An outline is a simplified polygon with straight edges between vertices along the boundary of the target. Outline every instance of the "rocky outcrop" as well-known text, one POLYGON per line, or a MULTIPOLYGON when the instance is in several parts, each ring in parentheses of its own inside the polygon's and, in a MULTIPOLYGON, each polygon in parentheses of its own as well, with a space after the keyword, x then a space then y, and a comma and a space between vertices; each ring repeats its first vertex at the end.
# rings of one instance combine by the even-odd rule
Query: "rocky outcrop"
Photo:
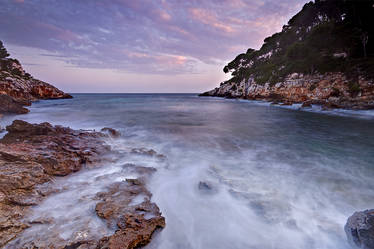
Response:
POLYGON ((77 131, 59 126, 53 126, 48 123, 36 124, 30 124, 23 121, 17 120, 5 129, 9 132, 0 141, 0 247, 2 247, 30 225, 23 222, 22 219, 28 212, 30 207, 39 203, 49 193, 36 188, 42 184, 50 181, 57 176, 64 176, 81 169, 84 164, 95 162, 100 159, 99 155, 109 150, 102 139, 105 135, 97 132, 87 132, 77 131))
MULTIPOLYGON (((107 133, 75 130, 59 126, 53 126, 49 123, 31 124, 17 119, 11 125, 6 127, 7 133, 0 141, 0 247, 11 248, 88 248, 129 249, 138 248, 149 243, 155 230, 165 227, 165 220, 156 204, 151 201, 151 194, 146 187, 145 182, 156 170, 152 168, 126 164, 121 167, 123 174, 135 176, 124 181, 114 183, 95 196, 97 203, 95 209, 97 216, 105 220, 109 229, 116 229, 112 235, 87 240, 84 236, 78 236, 70 240, 63 240, 59 235, 28 241, 18 240, 17 236, 25 229, 42 224, 52 224, 54 220, 31 220, 24 217, 32 212, 30 207, 38 205, 43 199, 57 191, 51 183, 57 177, 63 177, 80 170, 84 165, 93 166, 100 160, 105 160, 104 153, 113 153, 105 142, 106 137, 115 138, 121 134, 110 127, 102 130, 107 133)), ((129 153, 143 153, 148 156, 159 158, 159 154, 152 150, 143 149, 133 150, 129 153)), ((108 182, 115 177, 112 173, 100 177, 106 177, 108 182)))
MULTIPOLYGON (((72 98, 72 95, 67 94, 53 86, 49 84, 39 80, 33 78, 30 74, 26 73, 19 62, 14 59, 4 58, 0 60, 0 95, 7 95, 17 102, 21 104, 26 105, 32 101, 43 99, 49 99, 72 98)), ((1 107, 0 112, 10 112, 21 113, 17 111, 14 111, 14 108, 7 109, 1 107)))
POLYGON ((349 79, 342 73, 329 73, 322 75, 318 74, 312 75, 295 74, 290 75, 282 82, 277 83, 273 85, 267 83, 263 85, 257 84, 253 78, 239 82, 234 82, 228 81, 223 83, 218 87, 210 91, 201 94, 201 96, 214 96, 232 98, 239 98, 255 100, 265 100, 270 101, 276 104, 281 104, 303 103, 303 107, 309 107, 313 104, 317 104, 322 105, 327 108, 367 109, 374 109, 374 81, 360 77, 355 80, 349 79))
POLYGON ((354 1, 318 0, 306 3, 301 10, 284 25, 281 31, 265 38, 262 46, 258 50, 250 48, 244 53, 239 54, 222 69, 226 73, 231 73, 232 78, 222 83, 218 88, 202 94, 202 96, 216 96, 232 98, 240 98, 271 101, 275 104, 291 105, 293 103, 303 103, 303 107, 309 107, 313 104, 319 104, 327 108, 374 109, 374 62, 374 39, 368 39, 374 35, 371 22, 374 11, 372 1, 354 1))
POLYGON ((369 249, 374 249, 374 209, 354 213, 348 220, 344 228, 349 242, 353 246, 358 248, 369 249))
POLYGON ((157 229, 165 227, 165 220, 156 204, 150 201, 151 193, 146 189, 144 180, 156 170, 154 169, 130 164, 126 164, 123 169, 136 172, 141 177, 134 179, 128 179, 124 182, 116 183, 111 186, 107 192, 100 193, 96 196, 101 200, 96 206, 96 212, 98 216, 106 220, 109 226, 117 226, 116 232, 111 236, 103 238, 99 241, 98 248, 119 249, 129 249, 138 248, 149 243, 153 234, 157 229), (141 200, 135 200, 140 196, 141 200))
POLYGON ((105 127, 101 129, 101 132, 105 133, 114 138, 120 137, 121 135, 121 133, 116 130, 112 128, 105 127))

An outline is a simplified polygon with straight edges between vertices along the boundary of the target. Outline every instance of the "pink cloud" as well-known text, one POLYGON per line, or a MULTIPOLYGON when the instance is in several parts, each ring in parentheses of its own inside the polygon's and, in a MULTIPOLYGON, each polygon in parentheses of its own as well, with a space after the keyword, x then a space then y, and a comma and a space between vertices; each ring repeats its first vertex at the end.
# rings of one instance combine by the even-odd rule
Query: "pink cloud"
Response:
POLYGON ((230 26, 222 22, 214 15, 203 9, 195 8, 191 8, 190 11, 191 14, 194 19, 204 24, 209 25, 215 28, 227 33, 231 33, 234 32, 234 29, 230 26))

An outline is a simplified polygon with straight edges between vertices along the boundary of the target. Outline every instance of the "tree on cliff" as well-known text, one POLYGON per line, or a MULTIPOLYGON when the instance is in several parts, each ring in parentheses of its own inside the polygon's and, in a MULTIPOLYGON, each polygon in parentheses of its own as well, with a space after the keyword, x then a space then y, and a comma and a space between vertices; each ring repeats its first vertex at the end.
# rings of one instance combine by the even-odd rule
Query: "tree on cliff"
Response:
POLYGON ((9 54, 6 49, 3 45, 2 41, 0 41, 0 59, 1 59, 5 58, 9 56, 9 54))
POLYGON ((305 4, 301 11, 291 18, 281 31, 265 39, 262 47, 258 50, 249 49, 246 53, 240 54, 232 61, 227 64, 223 69, 225 73, 231 73, 233 77, 229 82, 240 82, 251 77, 259 84, 275 84, 282 81, 288 75, 294 73, 310 74, 332 72, 342 72, 349 76, 356 77, 358 73, 369 78, 374 78, 374 27, 372 23, 374 14, 374 0, 316 0, 305 4))

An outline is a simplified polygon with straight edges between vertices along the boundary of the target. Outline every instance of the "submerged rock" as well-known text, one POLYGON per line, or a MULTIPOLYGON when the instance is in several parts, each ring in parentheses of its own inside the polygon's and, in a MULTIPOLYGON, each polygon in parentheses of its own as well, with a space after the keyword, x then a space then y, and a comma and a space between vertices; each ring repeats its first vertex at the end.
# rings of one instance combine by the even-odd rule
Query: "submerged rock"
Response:
POLYGON ((138 155, 154 157, 161 159, 166 159, 166 156, 162 154, 158 154, 155 150, 151 149, 141 148, 133 148, 132 150, 131 148, 131 153, 134 154, 138 154, 138 155))
POLYGON ((213 185, 214 184, 208 181, 200 181, 198 185, 198 190, 203 193, 208 194, 213 194, 218 192, 218 189, 213 185))
POLYGON ((347 222, 344 228, 349 243, 354 246, 365 249, 374 249, 374 209, 367 210, 360 212, 356 212, 350 217, 349 217, 347 222))
POLYGON ((112 137, 116 138, 121 136, 121 133, 118 131, 112 128, 105 127, 101 129, 101 132, 104 132, 108 134, 112 137))

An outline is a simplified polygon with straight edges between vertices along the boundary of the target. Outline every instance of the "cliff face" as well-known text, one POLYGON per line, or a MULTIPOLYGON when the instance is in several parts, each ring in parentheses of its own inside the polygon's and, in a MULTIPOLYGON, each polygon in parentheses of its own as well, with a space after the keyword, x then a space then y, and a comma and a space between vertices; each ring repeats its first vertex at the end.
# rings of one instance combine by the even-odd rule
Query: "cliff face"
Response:
POLYGON ((8 58, 0 58, 0 113, 26 113, 27 109, 23 108, 24 105, 30 105, 32 100, 33 101, 40 99, 49 99, 72 98, 70 95, 45 82, 35 79, 23 69, 21 64, 17 60, 8 58))
POLYGON ((303 107, 307 107, 313 104, 317 104, 322 105, 327 108, 369 109, 374 109, 374 84, 373 80, 367 80, 362 77, 358 79, 356 84, 352 84, 350 80, 342 73, 333 73, 306 75, 296 73, 287 76, 285 80, 274 85, 267 83, 263 85, 257 84, 253 78, 249 78, 238 83, 230 81, 222 83, 221 86, 200 95, 203 96, 214 96, 232 98, 239 98, 255 100, 264 100, 271 101, 276 104, 281 103, 286 105, 294 103, 303 103, 303 107))
POLYGON ((200 95, 205 96, 215 96, 235 98, 261 99, 288 104, 295 103, 302 103, 306 106, 313 104, 321 104, 327 107, 362 109, 374 108, 374 26, 370 25, 374 11, 374 0, 350 1, 327 0, 323 1, 316 0, 315 2, 310 2, 283 27, 282 31, 265 39, 263 45, 260 50, 249 49, 244 53, 239 55, 224 67, 224 73, 232 73, 232 78, 222 84, 217 88, 200 95))

